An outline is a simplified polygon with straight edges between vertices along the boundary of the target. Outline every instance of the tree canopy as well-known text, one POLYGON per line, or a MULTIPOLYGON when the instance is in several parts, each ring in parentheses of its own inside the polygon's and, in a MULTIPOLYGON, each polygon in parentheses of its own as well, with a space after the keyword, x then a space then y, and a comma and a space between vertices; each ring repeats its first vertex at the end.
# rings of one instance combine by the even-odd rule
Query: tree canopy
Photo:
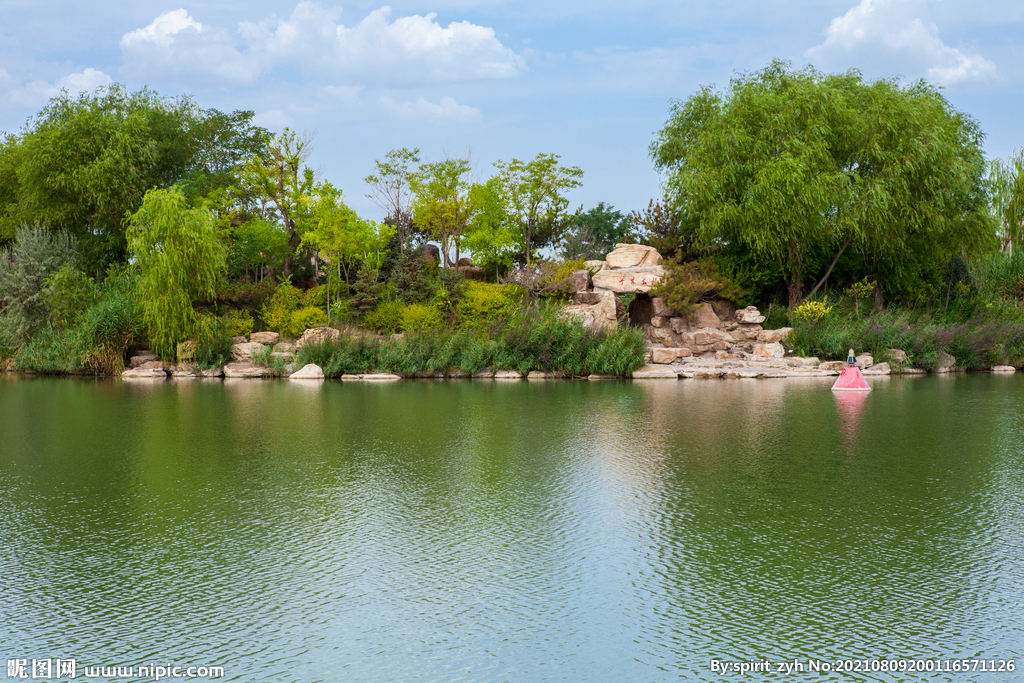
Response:
POLYGON ((903 86, 896 80, 865 81, 858 71, 826 75, 810 67, 797 71, 777 60, 762 71, 737 76, 724 94, 705 86, 685 101, 674 102, 669 120, 650 148, 657 167, 664 173, 667 198, 676 213, 696 219, 696 237, 703 246, 739 245, 760 257, 775 260, 783 271, 791 305, 803 299, 809 282, 816 282, 810 294, 823 284, 844 254, 856 260, 859 266, 892 291, 910 286, 936 264, 957 254, 971 255, 991 246, 994 233, 983 182, 985 167, 981 146, 983 136, 975 120, 953 108, 936 87, 921 81, 903 86))

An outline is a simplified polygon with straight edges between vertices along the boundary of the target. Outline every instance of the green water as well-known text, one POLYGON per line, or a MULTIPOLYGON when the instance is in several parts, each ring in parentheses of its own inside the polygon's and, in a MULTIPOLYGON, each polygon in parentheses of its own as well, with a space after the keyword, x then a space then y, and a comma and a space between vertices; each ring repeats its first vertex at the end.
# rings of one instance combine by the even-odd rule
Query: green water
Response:
MULTIPOLYGON (((710 661, 906 658, 1015 660, 1015 673, 803 673, 794 680, 997 681, 1024 679, 1024 376, 880 379, 871 395, 835 397, 827 380, 588 382, 407 382, 383 384, 257 381, 140 383, 61 379, 0 379, 0 659, 75 658, 80 679, 85 666, 179 665, 224 666, 227 681, 642 681, 721 680, 710 661)), ((743 680, 782 680, 782 674, 752 673, 743 680)))

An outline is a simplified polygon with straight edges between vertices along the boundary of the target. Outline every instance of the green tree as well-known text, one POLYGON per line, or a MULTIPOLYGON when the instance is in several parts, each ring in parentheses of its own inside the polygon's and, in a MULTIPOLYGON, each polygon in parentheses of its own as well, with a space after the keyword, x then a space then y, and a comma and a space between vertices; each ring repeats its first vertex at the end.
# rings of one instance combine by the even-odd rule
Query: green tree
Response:
POLYGON ((502 195, 500 178, 494 176, 485 183, 474 183, 469 190, 469 200, 477 209, 466 230, 464 244, 473 254, 476 264, 488 269, 493 268, 497 279, 501 269, 508 269, 512 265, 519 250, 519 243, 517 231, 507 211, 507 203, 502 195))
POLYGON ((212 299, 215 295, 216 282, 226 268, 225 250, 217 234, 214 218, 210 211, 200 208, 189 208, 187 198, 177 189, 148 191, 138 211, 131 216, 127 236, 129 248, 139 272, 140 300, 144 302, 143 316, 154 351, 164 358, 178 358, 178 344, 187 340, 196 340, 207 335, 210 322, 194 308, 197 301, 212 299))
POLYGON ((267 203, 270 211, 281 224, 288 239, 289 252, 284 261, 283 277, 289 277, 292 273, 294 251, 301 245, 302 233, 308 225, 316 184, 314 171, 305 164, 313 150, 311 134, 300 136, 286 127, 283 132, 268 139, 266 156, 253 156, 245 165, 240 174, 241 183, 251 194, 267 203))
POLYGON ((419 148, 410 149, 404 147, 390 150, 383 160, 375 160, 374 172, 364 178, 364 182, 370 186, 371 192, 367 196, 385 213, 385 220, 396 227, 400 251, 404 251, 407 239, 411 236, 413 225, 412 203, 413 199, 413 181, 417 173, 415 166, 420 163, 419 148))
POLYGON ((202 193, 225 180, 240 159, 262 151, 262 130, 250 125, 252 112, 221 113, 201 110, 189 97, 164 98, 147 89, 134 93, 117 84, 74 96, 65 91, 53 98, 17 135, 7 136, 0 146, 0 238, 10 238, 18 224, 35 223, 54 229, 66 229, 77 237, 84 254, 84 268, 100 276, 108 264, 124 260, 126 217, 138 209, 147 190, 182 183, 202 193))
POLYGON ((564 193, 581 185, 583 170, 574 166, 561 166, 558 155, 540 153, 530 162, 523 162, 514 158, 509 162, 499 161, 495 163, 502 186, 502 192, 508 203, 508 211, 519 233, 521 250, 527 264, 531 263, 534 249, 553 244, 573 219, 573 215, 567 213, 568 200, 564 197, 564 193))
POLYGON ((470 184, 467 178, 470 171, 470 163, 468 159, 449 158, 441 161, 422 164, 412 182, 416 197, 413 209, 416 224, 440 242, 440 248, 444 264, 449 267, 457 264, 460 256, 461 240, 479 208, 470 192, 470 184), (455 251, 455 261, 453 265, 450 255, 453 246, 455 251))
POLYGON ((1024 237, 1024 150, 1020 150, 1014 155, 1005 160, 995 159, 990 163, 988 177, 993 210, 999 222, 1000 236, 1003 251, 1012 252, 1014 244, 1019 248, 1024 237))
POLYGON ((684 102, 675 102, 668 122, 650 148, 657 167, 665 174, 666 199, 699 221, 696 233, 700 245, 741 244, 762 258, 774 259, 782 269, 791 306, 803 299, 805 280, 817 281, 808 297, 823 285, 846 250, 851 246, 867 271, 882 275, 896 291, 929 267, 924 261, 945 261, 957 254, 978 253, 991 245, 991 231, 983 184, 982 134, 975 121, 952 108, 936 88, 922 81, 903 87, 895 80, 865 81, 857 71, 830 75, 808 68, 794 72, 786 62, 777 61, 761 71, 736 77, 725 95, 705 86, 684 102))

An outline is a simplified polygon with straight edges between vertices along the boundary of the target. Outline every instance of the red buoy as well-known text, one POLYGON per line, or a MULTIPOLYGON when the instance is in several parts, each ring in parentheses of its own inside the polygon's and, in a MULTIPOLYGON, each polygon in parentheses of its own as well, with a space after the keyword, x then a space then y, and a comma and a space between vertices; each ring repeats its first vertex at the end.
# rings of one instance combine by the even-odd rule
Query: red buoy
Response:
POLYGON ((869 386, 859 368, 855 366, 843 368, 832 388, 833 391, 870 391, 871 387, 869 386))

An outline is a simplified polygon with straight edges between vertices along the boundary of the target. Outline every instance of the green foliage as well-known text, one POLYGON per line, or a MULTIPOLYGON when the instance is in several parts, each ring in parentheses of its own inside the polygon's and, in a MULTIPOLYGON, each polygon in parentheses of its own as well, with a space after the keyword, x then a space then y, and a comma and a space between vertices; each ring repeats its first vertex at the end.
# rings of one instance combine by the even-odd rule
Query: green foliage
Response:
POLYGON ((805 321, 813 324, 818 323, 825 319, 832 310, 832 306, 829 306, 820 301, 808 301, 796 307, 793 312, 793 317, 797 320, 805 321))
POLYGON ((523 162, 514 158, 509 162, 497 161, 494 165, 497 169, 502 195, 507 203, 507 212, 518 233, 519 247, 527 265, 532 263, 534 250, 548 246, 557 241, 566 227, 574 220, 574 216, 567 213, 568 201, 563 194, 581 185, 583 170, 574 166, 561 166, 558 155, 540 153, 530 162, 523 162))
POLYGON ((224 114, 215 110, 200 110, 190 98, 165 99, 146 89, 132 94, 118 84, 75 96, 65 90, 53 98, 19 135, 8 137, 0 150, 0 238, 11 235, 17 225, 27 222, 69 230, 81 241, 85 270, 99 276, 108 264, 125 259, 125 217, 137 211, 147 190, 182 183, 200 194, 227 182, 232 170, 243 159, 262 152, 264 131, 251 125, 252 111, 224 114))
POLYGON ((352 286, 352 295, 348 302, 350 313, 358 317, 363 317, 376 308, 382 294, 382 285, 377 279, 376 273, 368 268, 361 268, 356 279, 352 286))
POLYGON ((473 330, 408 333, 401 339, 380 339, 345 336, 305 346, 300 350, 296 360, 298 366, 313 362, 320 366, 328 377, 367 372, 395 372, 409 375, 421 372, 449 372, 476 373, 486 368, 547 371, 568 376, 579 376, 596 373, 624 375, 642 366, 647 352, 642 331, 625 326, 609 332, 585 329, 578 319, 563 317, 557 305, 538 310, 518 309, 505 320, 493 327, 490 339, 473 330))
POLYGON ((402 328, 403 320, 403 316, 406 306, 400 301, 389 301, 382 303, 372 312, 365 317, 363 323, 367 328, 383 334, 392 334, 397 332, 402 328))
POLYGON ((468 282, 464 276, 453 269, 438 269, 436 273, 437 283, 431 303, 447 316, 453 316, 465 291, 468 282))
POLYGON ((1019 251, 1024 244, 1024 150, 1018 150, 1016 154, 1005 160, 995 159, 989 164, 987 182, 991 199, 991 206, 999 223, 999 228, 1003 249, 1019 251))
POLYGON ((986 256, 980 259, 974 264, 973 271, 974 280, 979 294, 983 300, 990 302, 1001 298, 1009 301, 1024 302, 1024 248, 1018 247, 1009 254, 995 253, 986 256))
POLYGON ((233 277, 252 277, 259 281, 267 268, 278 271, 289 253, 288 237, 278 226, 264 219, 255 217, 231 228, 226 233, 228 249, 227 261, 229 274, 233 277))
POLYGON ((402 309, 401 326, 402 333, 418 333, 430 331, 439 331, 442 327, 442 319, 441 314, 437 307, 420 304, 409 304, 402 309))
POLYGON ((84 312, 99 301, 101 295, 98 287, 90 277, 70 264, 65 264, 60 270, 47 277, 44 287, 43 296, 50 323, 55 329, 73 326, 84 312))
POLYGON ((983 183, 982 133, 973 119, 953 109, 937 88, 920 81, 904 87, 894 80, 865 81, 857 71, 827 76, 810 68, 794 71, 778 60, 762 71, 736 77, 725 95, 705 86, 684 102, 674 103, 669 121, 650 149, 658 168, 666 174, 667 201, 694 223, 698 245, 708 249, 725 244, 780 263, 791 306, 803 299, 805 280, 817 281, 811 295, 826 281, 848 248, 854 257, 844 267, 855 270, 853 280, 872 274, 893 295, 904 291, 915 279, 925 281, 955 253, 980 254, 994 245, 994 227, 988 214, 983 183))
POLYGON ((23 226, 17 229, 15 241, 9 250, 0 250, 0 349, 15 351, 23 347, 47 324, 49 315, 46 304, 46 279, 57 273, 66 265, 73 265, 76 257, 76 241, 65 232, 52 233, 45 228, 23 226))
POLYGON ((321 308, 311 307, 307 306, 299 309, 292 314, 287 336, 294 337, 300 337, 306 329, 321 327, 327 323, 328 319, 325 311, 321 308))
POLYGON ((572 296, 572 274, 579 270, 586 270, 585 262, 580 259, 559 261, 537 261, 530 265, 521 266, 511 271, 504 277, 500 279, 501 283, 514 285, 520 288, 534 299, 541 297, 565 300, 572 296))
POLYGON ((613 250, 616 243, 634 243, 637 236, 633 230, 633 223, 629 217, 600 201, 597 206, 585 212, 577 213, 572 224, 563 236, 561 242, 563 259, 603 259, 604 255, 613 250))
POLYGON ((450 254, 453 247, 458 261, 461 245, 461 241, 480 206, 478 195, 470 192, 471 185, 467 179, 471 167, 468 159, 448 158, 442 161, 421 164, 418 172, 411 180, 416 197, 413 207, 414 220, 418 228, 440 242, 440 250, 445 266, 454 266, 450 254))
POLYGON ((688 317, 694 315, 698 304, 722 299, 735 302, 743 296, 742 290, 729 279, 720 273, 713 260, 707 258, 683 263, 669 261, 665 266, 665 275, 661 281, 651 289, 651 293, 656 296, 664 297, 669 306, 676 309, 681 316, 688 317))
POLYGON ((487 329, 495 323, 509 316, 517 308, 517 295, 514 287, 510 285, 491 284, 473 281, 467 283, 462 297, 457 306, 458 317, 460 326, 473 329, 487 329))
POLYGON ((629 216, 634 230, 643 243, 653 247, 667 260, 677 258, 683 261, 696 260, 707 250, 698 245, 697 229, 699 221, 684 203, 676 201, 656 202, 651 199, 647 208, 642 211, 635 211, 629 216))
POLYGON ((247 337, 252 332, 255 322, 250 312, 246 310, 235 309, 228 312, 226 323, 226 328, 230 337, 243 336, 247 337))
POLYGON ((395 292, 407 303, 425 303, 431 299, 435 290, 435 282, 434 277, 437 267, 419 250, 409 249, 397 256, 391 275, 395 292))
POLYGON ((373 200, 384 213, 388 222, 397 228, 398 244, 403 247, 411 234, 413 226, 411 206, 412 198, 412 184, 417 174, 415 167, 420 162, 419 149, 398 148, 393 149, 386 154, 384 160, 375 161, 374 172, 363 179, 370 187, 371 193, 366 196, 373 200))
POLYGON ((207 210, 189 208, 187 199, 177 189, 148 191, 140 208, 131 218, 127 233, 128 245, 138 267, 140 296, 145 303, 143 315, 154 351, 165 359, 176 358, 178 343, 198 337, 205 323, 194 305, 197 301, 214 299, 216 292, 216 283, 225 270, 225 251, 217 236, 212 214, 207 210))
POLYGON ((472 185, 469 191, 471 202, 477 210, 466 230, 464 244, 472 253, 476 264, 484 268, 486 272, 494 272, 496 277, 501 272, 511 267, 517 254, 521 251, 517 229, 508 210, 508 201, 504 194, 500 178, 496 176, 491 178, 485 183, 472 185))
POLYGON ((279 285, 277 290, 264 305, 259 313, 267 329, 286 336, 291 326, 292 315, 300 306, 302 302, 302 292, 287 280, 279 285))

